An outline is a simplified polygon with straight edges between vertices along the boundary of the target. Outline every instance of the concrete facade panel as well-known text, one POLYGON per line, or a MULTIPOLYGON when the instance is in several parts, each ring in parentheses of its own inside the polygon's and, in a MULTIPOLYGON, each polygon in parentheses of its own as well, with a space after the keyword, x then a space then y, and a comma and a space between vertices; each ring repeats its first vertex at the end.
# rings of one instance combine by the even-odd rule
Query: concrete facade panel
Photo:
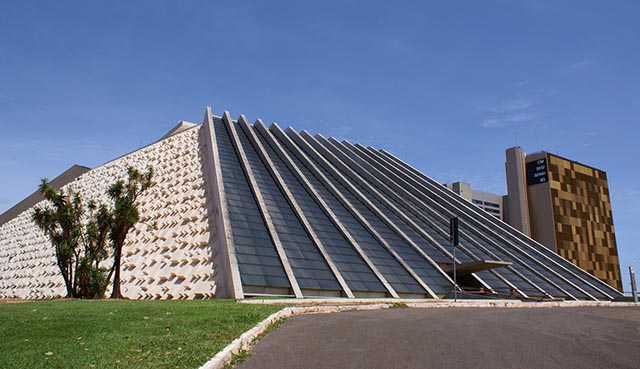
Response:
MULTIPOLYGON (((117 179, 126 179, 126 166, 132 166, 142 171, 149 166, 155 169, 154 185, 139 198, 140 221, 128 235, 123 250, 122 271, 122 292, 125 297, 133 299, 176 299, 213 297, 216 290, 210 243, 209 225, 205 202, 204 182, 201 169, 203 159, 200 154, 199 128, 192 128, 105 164, 82 175, 75 181, 65 186, 81 193, 85 201, 91 198, 107 203, 105 189, 117 179)), ((33 208, 29 208, 0 227, 0 298, 53 298, 65 295, 65 287, 56 263, 53 248, 45 236, 30 219, 33 208)))

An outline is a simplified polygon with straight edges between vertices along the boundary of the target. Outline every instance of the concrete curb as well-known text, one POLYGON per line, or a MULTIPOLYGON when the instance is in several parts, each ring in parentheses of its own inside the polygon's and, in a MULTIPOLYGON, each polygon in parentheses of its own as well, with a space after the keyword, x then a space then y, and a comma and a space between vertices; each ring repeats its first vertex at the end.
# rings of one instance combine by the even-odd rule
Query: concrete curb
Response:
POLYGON ((525 308, 548 307, 624 307, 635 306, 640 307, 640 303, 628 302, 592 301, 553 301, 527 302, 519 300, 496 300, 482 299, 474 300, 470 299, 460 300, 456 302, 452 300, 399 299, 385 298, 381 299, 270 299, 240 300, 239 303, 248 304, 277 304, 301 306, 347 306, 372 305, 381 305, 404 304, 409 307, 426 308, 477 307, 504 307, 525 308))
POLYGON ((297 307, 287 307, 271 315, 243 334, 227 346, 206 363, 199 368, 202 369, 221 369, 230 362, 234 354, 250 347, 259 335, 263 333, 269 326, 278 320, 298 315, 309 314, 330 313, 355 310, 374 310, 388 308, 389 304, 370 304, 342 306, 319 306, 297 307))
POLYGON ((535 308, 564 307, 628 307, 632 306, 639 307, 640 305, 635 303, 622 302, 616 303, 607 302, 571 301, 556 301, 534 302, 524 302, 517 300, 497 300, 493 301, 479 300, 471 300, 463 303, 460 302, 442 303, 437 304, 421 302, 407 302, 406 305, 412 308, 462 308, 466 307, 475 308, 535 308))

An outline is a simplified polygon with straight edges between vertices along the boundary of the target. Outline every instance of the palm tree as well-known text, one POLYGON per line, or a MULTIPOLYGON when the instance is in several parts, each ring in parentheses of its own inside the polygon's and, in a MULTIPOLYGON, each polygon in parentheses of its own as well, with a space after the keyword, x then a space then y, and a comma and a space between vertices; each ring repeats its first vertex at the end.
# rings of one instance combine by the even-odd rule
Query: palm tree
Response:
POLYGON ((67 297, 78 297, 78 284, 77 271, 81 249, 80 247, 83 230, 82 219, 84 211, 80 195, 70 190, 66 193, 61 190, 57 192, 49 185, 47 179, 43 178, 39 187, 39 191, 52 206, 35 207, 31 218, 50 240, 55 249, 56 260, 64 281, 67 292, 67 297))
POLYGON ((111 211, 103 204, 97 205, 92 199, 87 206, 89 210, 88 220, 85 226, 84 243, 84 256, 81 258, 79 274, 81 280, 80 287, 80 295, 89 298, 100 298, 104 296, 104 293, 109 281, 107 276, 108 268, 101 267, 99 264, 109 256, 109 241, 108 236, 111 222, 111 211))
POLYGON ((132 167, 127 167, 128 181, 119 180, 109 186, 106 193, 113 202, 113 210, 102 204, 97 204, 92 199, 88 204, 89 213, 85 215, 85 211, 80 194, 70 190, 57 192, 47 183, 47 179, 42 179, 39 189, 51 206, 36 207, 32 214, 32 219, 47 236, 54 247, 57 263, 62 275, 67 292, 67 297, 99 298, 103 296, 111 276, 114 276, 112 298, 122 298, 120 284, 120 274, 122 250, 127 234, 139 220, 139 213, 136 201, 139 195, 152 185, 153 169, 149 168, 143 173, 132 167), (109 257, 109 247, 113 248, 113 266, 109 269, 101 267, 100 263, 109 257))
POLYGON ((127 169, 128 179, 127 183, 120 179, 108 187, 107 193, 108 197, 113 201, 113 210, 109 215, 109 238, 112 243, 114 254, 114 262, 109 278, 113 272, 113 286, 111 298, 122 299, 120 276, 122 249, 127 235, 129 231, 139 220, 139 211, 136 202, 138 196, 152 185, 153 169, 148 167, 146 172, 142 173, 129 165, 127 169))

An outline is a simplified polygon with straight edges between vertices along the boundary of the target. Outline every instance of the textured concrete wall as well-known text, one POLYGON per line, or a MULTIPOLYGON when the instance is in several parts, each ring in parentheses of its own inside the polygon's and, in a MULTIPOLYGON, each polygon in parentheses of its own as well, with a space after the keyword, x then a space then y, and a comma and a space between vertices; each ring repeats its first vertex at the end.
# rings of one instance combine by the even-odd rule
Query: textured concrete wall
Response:
MULTIPOLYGON (((82 193, 84 199, 98 198, 106 202, 105 189, 118 178, 126 179, 126 167, 130 165, 142 170, 149 166, 155 169, 154 186, 139 199, 141 222, 129 233, 123 250, 122 273, 122 291, 124 296, 134 299, 164 299, 209 298, 215 295, 215 287, 211 248, 209 244, 209 227, 205 197, 205 186, 202 174, 203 160, 199 134, 201 128, 197 127, 165 139, 101 166, 84 174, 68 185, 82 193), (157 223, 157 230, 151 227, 152 223, 157 223)), ((54 250, 44 235, 30 220, 31 208, 0 227, 0 298, 50 298, 65 295, 64 284, 55 261, 54 250)))

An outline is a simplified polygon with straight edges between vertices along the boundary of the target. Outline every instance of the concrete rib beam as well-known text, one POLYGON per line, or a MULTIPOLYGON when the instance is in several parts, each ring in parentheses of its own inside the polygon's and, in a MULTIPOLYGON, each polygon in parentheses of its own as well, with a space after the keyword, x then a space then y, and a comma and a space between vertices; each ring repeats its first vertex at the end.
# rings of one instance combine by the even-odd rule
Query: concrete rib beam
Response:
POLYGON ((217 145, 211 108, 207 106, 203 124, 203 131, 204 135, 207 165, 207 176, 206 181, 209 185, 209 191, 213 196, 213 201, 216 206, 217 215, 216 219, 210 219, 210 223, 215 222, 218 229, 217 234, 220 243, 220 247, 222 267, 224 274, 224 286, 225 292, 223 297, 228 297, 238 299, 244 298, 235 249, 231 230, 229 214, 220 165, 219 156, 217 145))
MULTIPOLYGON (((357 175, 349 176, 349 180, 332 165, 340 165, 333 154, 324 150, 316 140, 305 132, 301 135, 314 149, 323 151, 324 157, 317 152, 311 153, 320 163, 324 164, 325 168, 338 178, 342 185, 346 187, 350 193, 363 203, 365 206, 421 256, 435 268, 441 272, 442 276, 448 280, 453 286, 453 282, 449 276, 441 270, 439 266, 401 230, 376 206, 357 188, 350 181, 357 181, 362 184, 357 175)), ((363 225, 374 237, 378 242, 386 248, 389 252, 407 271, 433 298, 437 298, 437 296, 424 280, 420 277, 417 274, 395 250, 387 240, 360 214, 356 212, 356 216, 363 225)), ((356 209, 346 200, 351 208, 356 209)))
MULTIPOLYGON (((385 161, 382 163, 377 160, 375 154, 360 145, 355 145, 355 151, 362 156, 366 158, 373 167, 391 176, 391 178, 401 183, 411 192, 417 197, 424 200, 425 195, 419 190, 421 189, 430 193, 433 192, 422 184, 416 183, 420 188, 413 186, 400 176, 401 173, 397 167, 392 163, 385 161)), ((577 298, 544 275, 533 268, 529 264, 525 262, 508 250, 491 240, 474 225, 467 223, 468 228, 475 234, 489 242, 493 242, 495 246, 500 248, 502 252, 509 255, 515 260, 519 260, 521 265, 536 275, 568 296, 577 300, 577 298)), ((453 209, 447 209, 444 205, 432 200, 431 203, 453 214, 453 209)), ((525 253, 523 253, 527 258, 537 264, 543 265, 536 259, 525 253)), ((491 233, 506 242, 504 238, 494 232, 491 228, 484 227, 491 233)), ((541 288, 531 281, 529 283, 548 294, 548 292, 541 288)), ((582 290, 582 292, 587 296, 595 300, 595 298, 582 290)), ((557 275, 553 270, 549 269, 552 274, 557 275)), ((464 217, 465 220, 470 217, 464 217)), ((582 289, 575 287, 579 290, 582 289)))
MULTIPOLYGON (((325 247, 311 226, 309 221, 296 200, 286 183, 278 173, 277 179, 279 187, 283 192, 294 212, 302 224, 306 232, 327 263, 334 276, 341 287, 345 295, 350 298, 354 298, 354 295, 328 253, 325 247)), ((254 129, 258 130, 280 156, 285 164, 299 181, 304 181, 305 178, 295 164, 268 130, 260 119, 254 125, 254 129)), ((262 148, 265 159, 271 161, 262 148)), ((275 167, 271 162, 270 166, 277 172, 275 167)))
POLYGON ((303 296, 297 281, 291 267, 279 237, 265 203, 261 190, 257 184, 251 167, 248 161, 245 153, 245 149, 239 139, 238 134, 229 113, 225 111, 223 118, 225 125, 231 136, 232 142, 248 180, 257 205, 279 257, 288 280, 296 298, 302 298, 303 296))
MULTIPOLYGON (((399 298, 399 296, 383 275, 364 252, 355 240, 349 231, 331 209, 325 201, 307 180, 305 186, 316 202, 323 210, 342 235, 363 260, 369 268, 383 285, 390 295, 395 298, 399 298)), ((334 186, 322 173, 318 171, 314 164, 294 143, 291 139, 278 125, 274 123, 270 130, 289 148, 293 151, 297 158, 307 165, 312 172, 318 174, 319 178, 328 186, 327 190, 334 186)))
MULTIPOLYGON (((422 214, 420 209, 431 209, 428 204, 422 203, 420 207, 415 206, 409 201, 412 199, 419 201, 416 197, 409 193, 401 197, 388 186, 396 186, 396 191, 402 191, 403 189, 393 181, 378 171, 374 175, 362 166, 368 164, 360 158, 357 163, 353 158, 358 156, 344 144, 332 138, 328 139, 324 139, 321 135, 316 135, 322 138, 317 141, 327 146, 333 153, 337 155, 355 171, 363 177, 385 190, 386 194, 405 206, 412 215, 429 225, 433 229, 444 237, 449 237, 441 228, 430 219, 422 214), (384 178, 384 181, 379 178, 384 178)), ((484 252, 490 255, 495 259, 500 259, 495 254, 488 250, 472 236, 463 234, 466 239, 484 252)), ((427 236, 427 240, 431 240, 436 246, 440 245, 433 239, 402 212, 399 212, 402 217, 407 219, 409 225, 416 228, 420 235, 427 236)), ((512 272, 547 296, 551 296, 531 282, 514 269, 510 269, 512 272)), ((481 259, 461 244, 459 248, 468 255, 477 260, 481 259)), ((514 285, 495 271, 490 271, 510 287, 514 287, 514 285)), ((444 247, 440 246, 441 250, 444 249, 451 258, 453 257, 444 247)), ((385 196, 381 196, 381 201, 388 201, 385 196)), ((480 279, 479 277, 474 275, 475 279, 480 279)), ((434 211, 434 214, 440 214, 434 211)), ((521 292, 523 296, 527 295, 521 292)))
MULTIPOLYGON (((408 190, 399 184, 393 179, 381 172, 380 167, 375 167, 366 160, 366 155, 361 157, 355 151, 350 143, 338 143, 348 156, 358 159, 359 165, 363 166, 363 169, 371 172, 373 177, 378 179, 384 186, 390 186, 394 189, 389 191, 392 192, 396 191, 404 197, 402 200, 411 207, 416 215, 423 220, 434 226, 436 230, 440 228, 433 223, 429 219, 421 214, 426 208, 444 221, 448 219, 439 212, 432 209, 431 205, 418 198, 414 192, 408 190), (410 204, 412 201, 419 205, 410 204)), ((512 271, 527 283, 545 295, 551 297, 551 295, 514 269, 512 271)), ((497 259, 495 255, 485 248, 466 232, 462 231, 460 235, 497 259)), ((439 232, 447 237, 442 230, 439 232)), ((334 143, 338 142, 334 140, 334 143)), ((439 210, 444 211, 444 209, 439 210)))

